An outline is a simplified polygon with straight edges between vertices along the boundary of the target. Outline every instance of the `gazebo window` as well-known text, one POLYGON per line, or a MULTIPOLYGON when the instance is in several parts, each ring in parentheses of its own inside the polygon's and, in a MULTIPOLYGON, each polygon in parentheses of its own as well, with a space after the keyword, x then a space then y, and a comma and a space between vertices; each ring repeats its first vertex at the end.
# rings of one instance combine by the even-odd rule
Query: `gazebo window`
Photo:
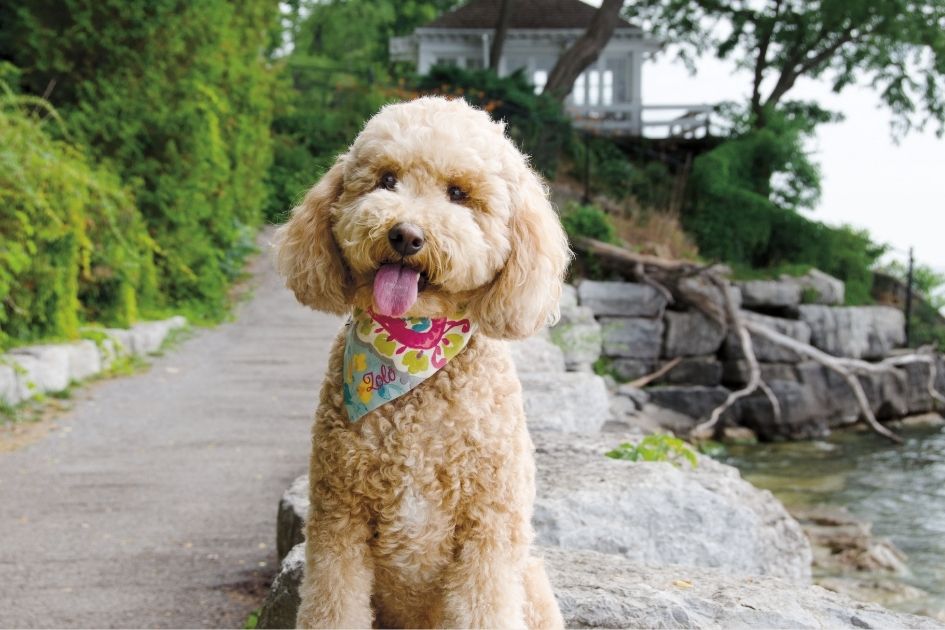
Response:
POLYGON ((600 102, 600 72, 596 70, 592 70, 588 72, 588 82, 587 80, 588 89, 587 102, 589 106, 597 106, 600 102))
POLYGON ((544 70, 536 70, 533 74, 533 83, 536 94, 540 94, 543 90, 547 82, 548 72, 544 70))
POLYGON ((573 87, 572 94, 573 103, 578 106, 583 106, 585 102, 586 78, 585 73, 581 73, 576 79, 573 87))
POLYGON ((613 104, 614 100, 614 73, 610 70, 605 70, 602 74, 602 96, 601 100, 603 105, 608 106, 613 104))

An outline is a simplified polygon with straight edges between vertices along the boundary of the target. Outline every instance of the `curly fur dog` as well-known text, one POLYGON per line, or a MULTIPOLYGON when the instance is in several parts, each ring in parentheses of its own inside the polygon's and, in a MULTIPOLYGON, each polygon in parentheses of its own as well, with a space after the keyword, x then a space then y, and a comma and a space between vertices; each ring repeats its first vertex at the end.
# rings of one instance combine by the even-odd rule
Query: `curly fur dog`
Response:
POLYGON ((519 382, 504 340, 529 336, 556 315, 563 274, 570 256, 565 236, 542 183, 504 133, 504 126, 460 100, 427 97, 383 108, 305 198, 278 235, 278 266, 301 303, 336 315, 376 306, 375 282, 383 265, 408 264, 418 284, 404 304, 406 316, 444 317, 462 311, 479 327, 464 350, 435 374, 404 395, 351 422, 342 399, 344 332, 334 344, 313 428, 310 473, 311 510, 306 528, 307 560, 297 627, 430 627, 552 628, 564 625, 541 560, 530 555, 532 507, 535 493, 533 447, 527 432, 519 382))

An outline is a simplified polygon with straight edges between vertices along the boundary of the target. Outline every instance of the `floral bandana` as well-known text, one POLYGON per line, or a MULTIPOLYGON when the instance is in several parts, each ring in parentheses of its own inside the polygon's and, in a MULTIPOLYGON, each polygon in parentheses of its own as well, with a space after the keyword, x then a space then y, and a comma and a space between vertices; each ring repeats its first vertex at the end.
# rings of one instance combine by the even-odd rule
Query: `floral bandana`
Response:
POLYGON ((466 319, 411 317, 389 317, 358 309, 349 322, 344 353, 344 401, 350 422, 354 422, 380 406, 405 394, 434 374, 465 348, 476 328, 466 319))

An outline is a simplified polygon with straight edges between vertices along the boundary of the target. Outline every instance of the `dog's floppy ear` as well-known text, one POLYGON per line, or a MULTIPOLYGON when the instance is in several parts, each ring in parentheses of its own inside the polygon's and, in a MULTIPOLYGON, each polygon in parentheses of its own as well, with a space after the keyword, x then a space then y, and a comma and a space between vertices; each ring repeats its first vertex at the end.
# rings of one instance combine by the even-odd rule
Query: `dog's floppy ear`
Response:
POLYGON ((288 286, 294 293, 299 302, 314 309, 336 314, 345 314, 349 309, 349 296, 351 279, 331 230, 330 207, 339 197, 343 189, 343 175, 345 158, 343 154, 322 178, 306 195, 302 203, 294 209, 288 222, 279 229, 276 236, 277 265, 288 286))
POLYGON ((533 334, 546 324, 556 321, 564 273, 570 258, 568 242, 557 215, 550 203, 544 186, 532 170, 527 167, 513 170, 521 172, 518 178, 510 178, 509 185, 512 209, 509 227, 511 250, 505 265, 478 301, 471 304, 471 315, 486 335, 496 338, 514 339, 523 338, 533 334))

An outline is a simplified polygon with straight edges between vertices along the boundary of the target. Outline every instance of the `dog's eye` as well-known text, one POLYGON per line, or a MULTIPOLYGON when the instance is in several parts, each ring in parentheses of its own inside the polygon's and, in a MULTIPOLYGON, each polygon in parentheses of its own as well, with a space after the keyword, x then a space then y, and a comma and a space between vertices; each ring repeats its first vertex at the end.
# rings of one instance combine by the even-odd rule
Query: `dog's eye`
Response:
POLYGON ((382 175, 378 183, 378 187, 387 190, 394 190, 397 183, 397 179, 395 175, 389 172, 382 175))
POLYGON ((450 200, 450 201, 460 203, 466 201, 468 197, 468 193, 462 189, 458 186, 452 185, 447 188, 447 194, 450 200))

